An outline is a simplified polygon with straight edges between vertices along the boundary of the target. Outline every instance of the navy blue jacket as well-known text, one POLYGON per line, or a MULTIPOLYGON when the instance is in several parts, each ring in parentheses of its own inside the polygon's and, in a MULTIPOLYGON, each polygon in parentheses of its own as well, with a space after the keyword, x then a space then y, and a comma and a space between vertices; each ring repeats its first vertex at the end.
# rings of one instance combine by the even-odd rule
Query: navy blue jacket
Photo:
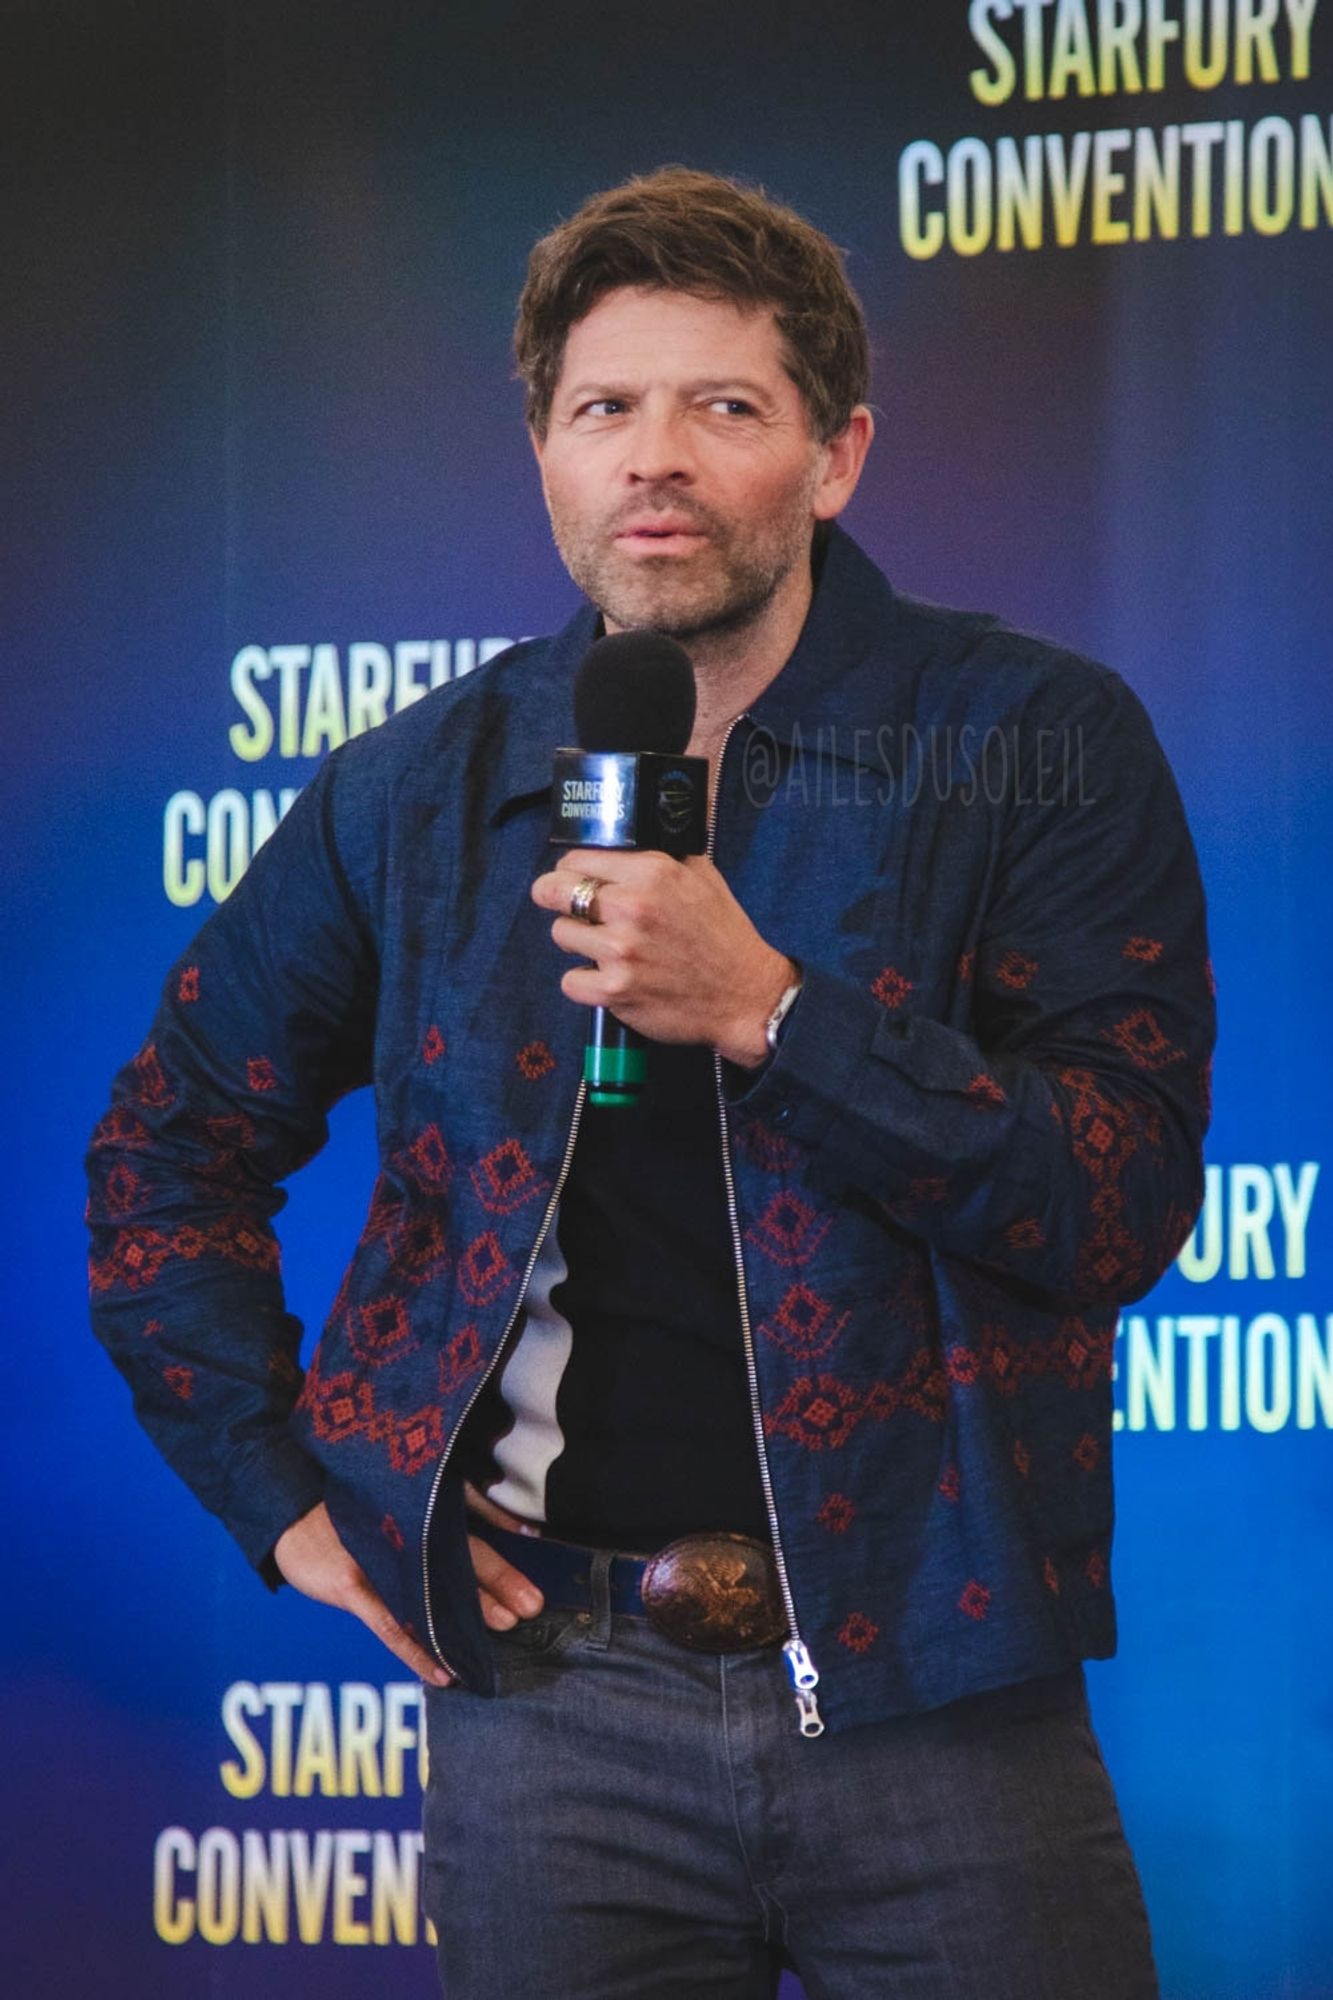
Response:
MULTIPOLYGON (((1213 1019, 1201 887, 1175 784, 1140 703, 1115 673, 1002 625, 899 597, 852 541, 833 530, 807 625, 788 665, 733 729, 721 761, 714 858, 763 936, 804 965, 805 983, 775 1056, 756 1077, 719 1066, 719 1126, 733 1192, 743 1320, 791 1625, 814 1663, 823 1720, 837 1728, 909 1711, 1111 1653, 1111 1367, 1117 1308, 1150 1288, 1180 1247, 1200 1201, 1213 1019)), ((546 865, 552 746, 573 741, 571 675, 597 628, 587 608, 556 639, 525 643, 333 754, 171 974, 149 1041, 119 1076, 90 1153, 94 1321, 162 1452, 263 1569, 281 1531, 323 1496, 341 1535, 397 1616, 473 1686, 492 1686, 451 1442, 518 1319, 526 1277, 554 1212, 578 1114, 584 1014, 557 990, 566 963, 527 890, 546 865), (380 1172, 365 1227, 304 1377, 271 1224, 283 1180, 323 1143, 331 1103, 368 1082, 376 1091, 380 1172)))

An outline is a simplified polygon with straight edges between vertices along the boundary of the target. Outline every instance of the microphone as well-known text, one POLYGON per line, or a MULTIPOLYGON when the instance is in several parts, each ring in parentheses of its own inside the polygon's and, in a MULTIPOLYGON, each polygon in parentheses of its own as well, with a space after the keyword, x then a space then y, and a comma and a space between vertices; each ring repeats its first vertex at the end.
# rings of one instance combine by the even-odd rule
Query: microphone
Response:
MULTIPOLYGON (((575 724, 581 748, 558 748, 554 757, 551 841, 555 845, 657 850, 679 858, 707 850, 708 759, 683 755, 694 723, 696 694, 692 665, 683 647, 663 634, 638 629, 608 636, 594 642, 579 667, 574 690, 575 724)), ((630 1107, 639 1100, 646 1075, 646 1042, 603 1007, 592 1009, 583 1069, 591 1105, 630 1107)))

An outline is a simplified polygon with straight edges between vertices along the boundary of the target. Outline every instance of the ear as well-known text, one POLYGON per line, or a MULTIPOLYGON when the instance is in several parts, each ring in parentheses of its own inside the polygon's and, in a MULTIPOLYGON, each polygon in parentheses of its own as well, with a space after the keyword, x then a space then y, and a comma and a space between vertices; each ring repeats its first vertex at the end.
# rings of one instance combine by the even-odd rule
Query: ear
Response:
POLYGON ((857 405, 844 428, 824 446, 825 459, 813 505, 814 518, 822 520, 835 518, 847 504, 856 488, 874 433, 874 419, 867 405, 857 405))

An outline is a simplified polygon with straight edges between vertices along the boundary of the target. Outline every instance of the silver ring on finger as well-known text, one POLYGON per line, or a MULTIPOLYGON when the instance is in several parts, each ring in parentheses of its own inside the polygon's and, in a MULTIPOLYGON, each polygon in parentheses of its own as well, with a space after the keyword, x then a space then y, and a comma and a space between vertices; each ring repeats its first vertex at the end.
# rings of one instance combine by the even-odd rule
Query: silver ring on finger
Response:
POLYGON ((595 902, 599 890, 603 885, 597 878, 583 877, 575 886, 570 896, 569 913, 575 920, 595 926, 600 921, 595 912, 595 902))

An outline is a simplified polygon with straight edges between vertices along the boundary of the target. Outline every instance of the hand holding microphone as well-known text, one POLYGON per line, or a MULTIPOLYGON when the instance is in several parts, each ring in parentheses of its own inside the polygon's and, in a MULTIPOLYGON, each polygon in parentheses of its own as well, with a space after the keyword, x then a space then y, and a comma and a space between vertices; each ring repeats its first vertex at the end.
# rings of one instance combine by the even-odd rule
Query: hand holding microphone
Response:
POLYGON ((551 934, 561 949, 595 961, 565 973, 561 991, 594 1009, 584 1070, 592 1103, 632 1105, 643 1082, 646 1040, 710 1044, 735 1063, 753 1067, 769 1053, 764 1024, 796 975, 791 961, 763 940, 704 851, 707 829, 707 761, 682 755, 693 724, 693 673, 683 649, 660 635, 633 631, 597 642, 584 661, 576 688, 576 723, 582 749, 556 752, 552 839, 575 844, 532 886, 534 902, 558 915, 551 934), (645 746, 634 750, 612 749, 616 742, 645 746))

